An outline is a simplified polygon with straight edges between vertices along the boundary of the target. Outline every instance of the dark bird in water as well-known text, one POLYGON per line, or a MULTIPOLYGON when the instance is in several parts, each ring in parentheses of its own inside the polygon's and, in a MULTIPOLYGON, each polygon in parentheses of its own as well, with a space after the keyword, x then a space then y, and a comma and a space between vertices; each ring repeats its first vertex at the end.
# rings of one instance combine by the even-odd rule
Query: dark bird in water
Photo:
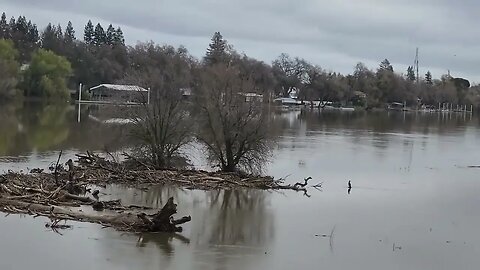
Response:
POLYGON ((352 187, 350 179, 348 182, 348 188, 351 189, 352 187))

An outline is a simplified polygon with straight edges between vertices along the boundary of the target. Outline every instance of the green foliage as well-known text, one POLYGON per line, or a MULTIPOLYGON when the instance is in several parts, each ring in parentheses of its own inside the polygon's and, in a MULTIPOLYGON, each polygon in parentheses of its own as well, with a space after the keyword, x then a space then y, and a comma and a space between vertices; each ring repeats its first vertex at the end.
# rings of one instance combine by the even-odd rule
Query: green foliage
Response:
POLYGON ((27 96, 43 97, 57 99, 67 99, 69 95, 66 82, 67 78, 71 75, 72 71, 70 63, 66 58, 55 54, 54 52, 42 49, 38 49, 33 55, 31 64, 25 73, 24 89, 27 96))
POLYGON ((18 51, 14 47, 13 41, 2 39, 0 39, 0 101, 13 99, 18 96, 17 86, 19 74, 19 65, 17 61, 18 51))

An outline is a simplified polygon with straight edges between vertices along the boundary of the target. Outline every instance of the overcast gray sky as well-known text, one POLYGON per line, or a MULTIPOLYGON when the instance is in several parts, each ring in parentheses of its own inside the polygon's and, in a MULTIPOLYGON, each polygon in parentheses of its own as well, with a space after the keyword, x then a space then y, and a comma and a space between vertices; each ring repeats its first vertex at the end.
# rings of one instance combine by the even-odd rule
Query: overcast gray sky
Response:
POLYGON ((128 44, 152 40, 158 44, 185 45, 194 56, 202 57, 214 31, 221 31, 224 36, 238 51, 269 63, 282 52, 301 57, 328 70, 351 73, 355 64, 360 61, 375 69, 382 59, 389 58, 397 72, 405 73, 406 67, 413 64, 416 46, 420 48, 420 72, 423 74, 430 69, 436 78, 450 70, 453 76, 463 76, 475 82, 480 82, 480 29, 477 25, 480 1, 470 0, 301 0, 90 0, 0 0, 1 10, 6 12, 8 17, 23 15, 35 22, 42 28, 49 22, 65 25, 71 19, 79 37, 83 36, 83 29, 88 19, 107 25, 112 23, 123 28, 128 44))

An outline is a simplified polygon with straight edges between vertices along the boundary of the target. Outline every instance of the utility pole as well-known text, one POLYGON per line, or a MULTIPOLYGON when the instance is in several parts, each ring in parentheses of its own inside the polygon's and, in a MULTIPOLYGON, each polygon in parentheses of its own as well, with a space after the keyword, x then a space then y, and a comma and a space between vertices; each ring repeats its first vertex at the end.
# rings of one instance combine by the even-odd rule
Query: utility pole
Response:
POLYGON ((414 63, 415 69, 416 67, 416 81, 418 85, 419 81, 419 49, 417 46, 416 51, 416 55, 414 63))

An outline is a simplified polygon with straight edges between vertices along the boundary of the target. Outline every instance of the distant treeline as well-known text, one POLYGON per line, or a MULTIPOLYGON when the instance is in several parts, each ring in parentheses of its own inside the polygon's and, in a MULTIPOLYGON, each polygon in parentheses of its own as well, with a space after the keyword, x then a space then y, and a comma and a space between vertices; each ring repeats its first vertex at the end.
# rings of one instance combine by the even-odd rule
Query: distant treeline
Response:
POLYGON ((369 107, 381 107, 390 102, 405 102, 411 106, 445 103, 475 105, 480 104, 479 87, 471 87, 468 80, 443 75, 440 79, 434 79, 429 71, 418 79, 411 66, 404 72, 394 72, 394 68, 387 59, 383 60, 376 70, 369 69, 362 62, 356 65, 352 74, 345 75, 325 70, 302 59, 283 54, 269 64, 238 53, 227 42, 219 32, 215 33, 203 59, 197 59, 189 54, 185 47, 174 48, 168 45, 158 45, 152 42, 140 43, 134 46, 126 46, 122 29, 110 24, 106 29, 99 23, 95 25, 90 21, 84 26, 82 38, 78 38, 71 21, 65 26, 49 24, 40 32, 36 25, 23 16, 8 20, 4 12, 0 21, 0 101, 21 97, 67 98, 69 94, 68 89, 76 89, 80 82, 88 87, 103 83, 135 83, 153 89, 153 94, 166 88, 176 91, 181 88, 195 89, 195 85, 201 76, 204 66, 221 62, 236 66, 239 77, 246 78, 254 85, 255 91, 271 98, 278 97, 287 97, 295 93, 299 99, 306 101, 315 100, 331 101, 346 105, 369 107))

